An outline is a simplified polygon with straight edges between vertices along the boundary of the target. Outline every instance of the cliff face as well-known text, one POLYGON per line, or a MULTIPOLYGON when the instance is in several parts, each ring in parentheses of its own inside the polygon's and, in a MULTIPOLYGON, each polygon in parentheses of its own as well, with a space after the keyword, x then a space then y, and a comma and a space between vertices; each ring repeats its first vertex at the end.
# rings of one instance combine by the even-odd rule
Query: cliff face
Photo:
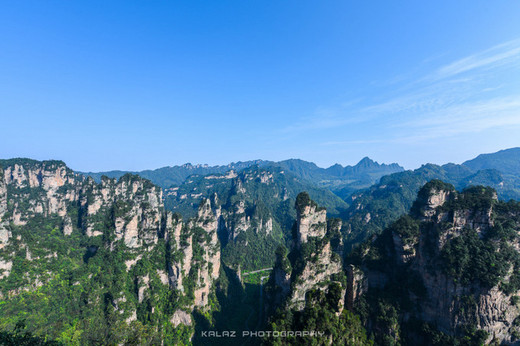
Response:
MULTIPOLYGON (((342 262, 340 256, 334 252, 331 243, 331 238, 335 233, 339 233, 341 222, 335 222, 327 227, 326 210, 320 209, 307 193, 300 193, 296 201, 297 216, 293 244, 290 254, 286 257, 282 251, 277 251, 277 262, 274 268, 271 280, 272 285, 272 300, 278 303, 285 302, 288 309, 301 310, 305 307, 308 293, 314 290, 320 290, 327 293, 331 283, 337 283, 341 288, 343 283, 339 282, 343 269, 342 262)), ((343 307, 343 301, 339 304, 343 307)), ((346 292, 343 290, 342 297, 346 292)))
POLYGON ((496 340, 507 343, 518 341, 520 309, 516 302, 520 293, 520 286, 517 281, 520 257, 519 251, 520 207, 517 203, 506 203, 497 201, 496 193, 489 188, 475 187, 458 194, 452 186, 433 180, 421 190, 410 215, 400 219, 369 244, 357 251, 363 263, 360 267, 364 273, 353 275, 349 287, 350 296, 353 303, 361 295, 390 290, 398 293, 389 299, 390 304, 406 301, 413 303, 407 308, 401 310, 401 321, 405 323, 412 317, 428 323, 445 334, 459 337, 469 328, 487 331, 487 341, 496 340), (360 293, 359 287, 365 287, 360 293))
POLYGON ((197 267, 197 282, 194 293, 195 297, 194 305, 198 307, 204 307, 208 305, 209 301, 209 297, 213 281, 218 278, 220 270, 220 248, 218 240, 217 231, 219 223, 220 209, 212 210, 211 204, 210 200, 205 200, 200 205, 197 218, 191 222, 190 228, 194 229, 192 237, 194 244, 191 245, 195 252, 195 256, 191 262, 191 265, 197 267))
POLYGON ((168 209, 186 215, 197 216, 197 210, 193 207, 198 205, 202 196, 213 196, 214 192, 218 194, 218 200, 215 205, 221 206, 221 213, 219 223, 219 238, 223 245, 222 257, 224 264, 236 270, 240 264, 241 270, 248 271, 272 267, 276 248, 290 236, 290 230, 297 216, 294 207, 294 200, 300 191, 307 191, 333 215, 347 207, 344 201, 326 190, 320 189, 305 181, 299 179, 286 170, 279 167, 271 166, 267 167, 250 167, 241 171, 230 171, 224 174, 215 174, 204 176, 191 176, 181 186, 164 189, 165 204, 168 209))
POLYGON ((10 237, 11 237, 11 232, 5 227, 8 225, 8 221, 5 215, 7 211, 7 188, 4 179, 4 172, 0 168, 0 250, 7 245, 10 237))
POLYGON ((161 219, 165 213, 161 203, 162 194, 160 188, 154 186, 149 182, 136 176, 126 175, 119 180, 104 178, 100 184, 95 183, 92 178, 86 179, 74 173, 62 163, 57 161, 41 162, 23 160, 18 163, 7 165, 3 170, 2 186, 0 186, 0 210, 4 216, 2 220, 4 225, 10 222, 15 226, 27 225, 27 221, 37 216, 47 217, 56 216, 63 219, 62 231, 66 235, 70 235, 74 227, 78 227, 88 237, 102 236, 107 227, 114 232, 115 241, 123 240, 127 247, 136 248, 146 244, 157 243, 158 234, 162 232, 161 219), (72 216, 73 212, 80 214, 72 216))
POLYGON ((109 304, 128 322, 150 323, 150 315, 160 316, 170 313, 169 320, 173 326, 191 324, 190 312, 195 308, 206 309, 220 271, 220 245, 217 234, 221 212, 219 208, 213 208, 209 200, 203 200, 195 218, 185 221, 164 209, 161 189, 145 179, 127 174, 117 180, 104 177, 100 183, 76 174, 59 161, 38 161, 19 159, 2 161, 0 169, 0 297, 10 297, 15 301, 21 292, 33 292, 45 284, 51 284, 58 273, 52 271, 63 263, 75 263, 59 270, 73 276, 84 275, 85 282, 78 280, 71 282, 67 290, 73 290, 74 285, 94 286, 99 270, 109 271, 115 281, 128 282, 113 292, 102 292, 110 289, 100 282, 96 289, 92 289, 88 298, 95 306, 109 304), (156 296, 160 292, 172 292, 177 307, 172 314, 156 296), (94 263, 101 266, 94 271, 94 263), (104 299, 96 294, 106 295, 104 299), (25 260, 18 260, 22 256, 25 260))
POLYGON ((128 248, 137 248, 157 243, 158 237, 166 231, 163 227, 171 227, 170 224, 163 225, 161 221, 165 214, 161 203, 162 194, 161 190, 147 181, 135 176, 126 175, 117 180, 105 178, 98 185, 90 178, 85 181, 81 191, 80 204, 83 215, 82 222, 87 236, 92 237, 99 236, 104 233, 100 230, 104 227, 107 214, 113 223, 114 241, 122 240, 128 248))
POLYGON ((295 271, 291 279, 292 283, 292 288, 289 300, 289 306, 298 310, 304 309, 305 305, 307 292, 318 287, 321 290, 327 291, 331 281, 334 281, 333 275, 342 272, 342 264, 341 259, 337 254, 332 251, 331 246, 330 237, 326 237, 327 233, 327 229, 326 210, 320 208, 303 193, 298 196, 296 203, 297 214, 296 231, 296 241, 295 250, 300 252, 300 257, 295 267, 301 267, 295 271))
POLYGON ((26 225, 27 219, 38 213, 43 216, 48 216, 52 214, 57 214, 63 218, 67 213, 67 208, 70 203, 77 201, 80 182, 80 178, 69 169, 61 161, 50 161, 41 163, 29 160, 24 160, 19 163, 14 163, 6 166, 3 170, 3 180, 5 195, 5 207, 9 202, 9 207, 3 210, 9 215, 5 215, 5 223, 10 221, 17 225, 26 225))
MULTIPOLYGON (((318 330, 323 332, 321 338, 312 340, 302 337, 287 338, 286 344, 296 345, 316 343, 322 345, 374 345, 368 338, 359 318, 351 311, 354 301, 365 292, 366 285, 359 284, 353 285, 351 281, 362 281, 363 274, 357 270, 344 271, 341 256, 343 244, 341 240, 340 231, 342 224, 339 219, 326 219, 324 210, 311 200, 308 194, 304 192, 297 196, 295 205, 298 217, 294 224, 292 242, 289 253, 285 247, 279 247, 276 252, 276 262, 266 287, 267 312, 269 326, 273 332, 282 332, 290 330, 318 330), (355 287, 355 292, 346 290, 349 284, 355 287)), ((264 339, 266 344, 275 344, 271 338, 264 339)))
POLYGON ((199 204, 203 196, 209 197, 212 209, 217 215, 217 235, 222 244, 222 261, 226 266, 235 270, 251 271, 259 269, 272 267, 274 260, 274 253, 278 245, 283 243, 282 228, 290 228, 288 220, 294 220, 294 210, 289 210, 293 213, 285 213, 287 207, 292 202, 284 199, 283 187, 286 179, 284 174, 272 172, 258 168, 240 172, 230 171, 225 174, 215 174, 202 177, 194 176, 190 177, 183 185, 165 190, 165 203, 172 210, 177 211, 183 215, 192 215, 195 219, 199 217, 199 211, 192 212, 192 207, 199 204))
POLYGON ((298 237, 297 240, 299 245, 306 243, 309 239, 311 237, 323 238, 326 233, 326 210, 318 210, 316 205, 309 204, 302 207, 302 209, 298 209, 297 220, 297 233, 298 237))

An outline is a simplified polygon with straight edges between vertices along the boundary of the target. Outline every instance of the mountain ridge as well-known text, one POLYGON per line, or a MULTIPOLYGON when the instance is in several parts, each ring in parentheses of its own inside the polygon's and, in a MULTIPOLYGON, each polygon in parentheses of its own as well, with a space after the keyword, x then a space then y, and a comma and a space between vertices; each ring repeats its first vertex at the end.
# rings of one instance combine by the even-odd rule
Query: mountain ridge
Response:
POLYGON ((516 175, 520 174, 520 147, 511 148, 502 150, 492 153, 481 154, 473 159, 464 162, 461 164, 474 170, 491 169, 495 169, 506 174, 512 174, 516 175))
POLYGON ((316 176, 337 177, 359 172, 377 173, 378 169, 386 171, 391 170, 400 171, 405 169, 396 163, 386 164, 380 164, 364 156, 356 165, 350 166, 351 165, 343 166, 337 163, 327 168, 318 167, 315 163, 299 159, 290 159, 279 161, 273 161, 257 159, 255 160, 232 162, 226 165, 220 165, 210 166, 206 164, 196 164, 186 163, 181 165, 167 166, 155 169, 151 169, 139 171, 131 171, 117 170, 97 172, 83 172, 79 171, 77 172, 92 177, 98 182, 103 174, 112 178, 117 178, 127 173, 137 174, 149 179, 156 184, 164 188, 168 188, 174 185, 179 185, 190 176, 194 174, 201 175, 220 173, 225 173, 231 170, 239 171, 246 168, 256 165, 263 167, 270 165, 276 166, 280 166, 291 171, 302 178, 309 180, 316 180, 316 176), (172 177, 164 178, 164 174, 170 174, 172 177), (313 172, 313 174, 309 176, 309 172, 313 172))

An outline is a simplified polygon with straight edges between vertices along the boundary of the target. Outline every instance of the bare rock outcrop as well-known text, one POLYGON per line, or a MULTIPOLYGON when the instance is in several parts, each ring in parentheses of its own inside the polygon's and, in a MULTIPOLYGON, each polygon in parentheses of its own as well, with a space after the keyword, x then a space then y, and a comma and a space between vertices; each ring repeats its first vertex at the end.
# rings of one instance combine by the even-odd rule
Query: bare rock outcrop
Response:
POLYGON ((198 217, 191 223, 194 230, 194 243, 193 247, 198 250, 197 253, 200 257, 194 258, 195 262, 198 266, 197 280, 194 294, 195 298, 194 305, 197 307, 206 307, 209 302, 209 297, 213 282, 218 278, 220 270, 220 249, 217 232, 218 224, 218 216, 220 216, 220 208, 212 209, 210 200, 206 199, 201 204, 198 211, 198 217))
POLYGON ((520 247, 517 235, 520 229, 520 208, 497 201, 496 194, 491 188, 472 187, 458 193, 451 185, 438 181, 432 181, 422 188, 409 216, 403 216, 369 244, 360 250, 359 256, 366 259, 360 267, 351 266, 348 271, 349 285, 347 292, 347 301, 349 306, 355 305, 356 300, 368 290, 384 290, 389 284, 401 289, 401 295, 412 302, 413 307, 403 313, 409 318, 413 317, 429 323, 448 335, 461 336, 466 325, 488 332, 487 342, 512 343, 517 341, 516 336, 520 334, 519 322, 520 308, 517 303, 520 289, 516 283, 519 277, 517 273, 520 247), (379 258, 379 262, 369 261, 375 256, 379 258), (397 280, 411 280, 405 285, 397 280))
MULTIPOLYGON (((89 239, 90 243, 85 247, 85 262, 103 247, 103 251, 121 251, 124 255, 123 272, 134 277, 136 300, 123 296, 114 296, 112 304, 117 311, 128 316, 127 323, 137 320, 135 304, 147 304, 151 314, 156 313, 158 308, 152 304, 152 295, 157 285, 178 291, 183 303, 169 320, 174 326, 193 324, 189 311, 193 309, 207 309, 214 285, 220 274, 220 245, 217 232, 221 225, 222 213, 215 194, 213 201, 205 200, 201 204, 196 218, 186 221, 164 209, 162 190, 147 180, 135 175, 127 174, 117 180, 104 177, 98 182, 75 173, 59 161, 37 161, 24 159, 2 160, 0 171, 0 280, 7 278, 14 269, 15 246, 23 246, 25 259, 34 263, 44 258, 50 261, 59 259, 61 255, 55 251, 44 257, 35 257, 35 253, 50 252, 45 249, 32 249, 38 246, 38 242, 26 242, 22 231, 29 226, 31 232, 38 233, 37 223, 31 223, 37 216, 53 220, 52 232, 72 241, 74 234, 89 239), (18 245, 12 245, 13 236, 18 245), (165 259, 163 264, 156 262, 165 259)), ((26 280, 32 284, 17 291, 31 290, 44 284, 44 276, 26 280)), ((272 228, 272 221, 266 220, 265 227, 272 228)), ((90 300, 92 304, 97 304, 97 298, 90 300)), ((237 177, 233 172, 229 178, 237 177)))
MULTIPOLYGON (((312 201, 307 193, 299 193, 296 202, 297 217, 296 228, 296 237, 290 256, 286 257, 283 251, 277 251, 277 262, 273 272, 271 281, 274 285, 272 300, 276 302, 285 299, 288 309, 301 310, 305 307, 307 293, 313 290, 328 291, 330 284, 336 281, 336 276, 343 272, 343 265, 340 256, 333 251, 330 239, 331 235, 341 227, 341 223, 330 223, 330 228, 327 227, 326 211, 320 208, 312 201), (291 263, 287 258, 292 258, 291 263)), ((339 303, 342 307, 344 302, 339 303)))

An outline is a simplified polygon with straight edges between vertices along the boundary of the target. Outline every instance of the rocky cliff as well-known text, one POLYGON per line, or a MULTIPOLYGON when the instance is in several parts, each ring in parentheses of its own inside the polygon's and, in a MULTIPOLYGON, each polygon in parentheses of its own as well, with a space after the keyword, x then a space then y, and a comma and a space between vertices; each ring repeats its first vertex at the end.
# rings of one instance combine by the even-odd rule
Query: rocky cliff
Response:
MULTIPOLYGON (((194 219, 185 220, 165 210, 162 201, 162 190, 147 180, 128 173, 117 180, 103 177, 100 183, 76 174, 60 161, 36 161, 24 159, 0 160, 0 299, 9 298, 0 308, 3 316, 0 323, 10 325, 18 313, 30 310, 43 312, 47 310, 51 301, 62 298, 59 291, 67 297, 70 307, 86 302, 85 308, 74 312, 63 310, 64 316, 34 322, 30 325, 36 333, 43 328, 55 328, 58 334, 61 328, 52 324, 58 319, 88 321, 85 315, 104 308, 105 314, 96 314, 96 318, 112 316, 112 322, 103 322, 98 328, 120 328, 121 322, 136 327, 135 322, 147 328, 162 325, 154 333, 163 341, 166 323, 170 323, 170 328, 192 325, 191 314, 193 309, 206 310, 210 308, 210 299, 220 272, 220 244, 217 235, 221 213, 219 208, 214 208, 209 200, 203 200, 194 219), (27 306, 27 298, 40 304, 27 306), (84 293, 78 296, 74 293, 80 286, 84 293), (47 295, 46 301, 41 293, 45 291, 47 295), (64 283, 63 277, 71 278, 64 283)), ((88 324, 82 326, 84 334, 95 338, 94 326, 88 324)), ((81 342, 95 342, 83 338, 81 342)), ((119 341, 125 341, 121 335, 119 341)))
MULTIPOLYGON (((315 202, 311 200, 308 194, 304 192, 298 195, 296 200, 297 220, 295 224, 292 249, 287 256, 283 250, 277 250, 277 261, 271 279, 272 300, 278 302, 285 302, 288 309, 301 310, 305 307, 307 294, 316 289, 327 292, 331 283, 337 283, 342 288, 343 268, 341 258, 333 249, 331 238, 338 236, 341 223, 337 222, 327 225, 326 212, 323 208, 319 208, 315 202)), ((345 292, 343 289, 342 299, 345 292)))
POLYGON ((512 343, 519 341, 520 331, 519 323, 520 309, 518 305, 520 290, 519 280, 520 258, 519 248, 520 206, 517 202, 498 202, 495 191, 489 188, 473 187, 459 193, 449 184, 435 180, 423 186, 409 216, 404 216, 388 228, 379 236, 361 246, 352 258, 357 258, 359 265, 351 267, 351 276, 349 282, 349 296, 354 306, 358 303, 371 305, 372 316, 367 322, 372 329, 381 333, 392 330, 392 338, 396 341, 406 339, 431 343, 436 332, 446 340, 463 336, 489 342, 512 343), (384 321, 376 315, 387 314, 393 310, 393 317, 384 321), (413 327, 414 321, 421 321, 424 327, 413 327))
POLYGON ((284 242, 284 231, 290 230, 292 223, 296 216, 292 205, 297 194, 301 189, 301 184, 296 181, 294 177, 287 175, 279 169, 266 169, 253 167, 240 172, 230 171, 224 174, 215 174, 204 176, 192 176, 183 185, 165 190, 165 203, 169 208, 182 214, 197 217, 198 210, 194 210, 193 206, 198 206, 201 200, 206 196, 210 198, 213 209, 219 210, 218 225, 218 235, 223 247, 222 255, 223 263, 229 267, 237 270, 239 265, 243 271, 250 271, 273 266, 276 248, 284 242))
POLYGON ((295 270, 291 279, 292 283, 291 292, 289 300, 289 306, 298 310, 304 309, 306 299, 306 295, 310 290, 318 288, 321 290, 327 291, 331 282, 336 281, 335 275, 342 272, 342 261, 338 254, 333 253, 330 238, 333 231, 339 232, 340 224, 335 226, 337 229, 327 229, 326 211, 318 207, 314 201, 305 193, 300 193, 296 200, 297 217, 296 228, 296 242, 294 251, 299 252, 299 257, 294 265, 295 270))
MULTIPOLYGON (((340 231, 342 224, 338 219, 327 219, 325 210, 312 201, 307 193, 303 192, 297 196, 295 206, 297 217, 293 230, 292 245, 289 253, 285 248, 279 247, 276 253, 276 263, 266 288, 266 294, 269 306, 267 312, 271 315, 268 322, 273 332, 285 332, 291 330, 316 330, 322 334, 317 339, 298 336, 285 338, 283 344, 292 345, 312 344, 327 345, 372 345, 358 317, 345 307, 352 307, 352 303, 355 298, 347 295, 348 281, 341 256, 343 244, 341 240, 340 231)), ((265 345, 276 345, 278 340, 271 338, 265 338, 265 345)), ((359 281, 361 275, 356 273, 359 281)))

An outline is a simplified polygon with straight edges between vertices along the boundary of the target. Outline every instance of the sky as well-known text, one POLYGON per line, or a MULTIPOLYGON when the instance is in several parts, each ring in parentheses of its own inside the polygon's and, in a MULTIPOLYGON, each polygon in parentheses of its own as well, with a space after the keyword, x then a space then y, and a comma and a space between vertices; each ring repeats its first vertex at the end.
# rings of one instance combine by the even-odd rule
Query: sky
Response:
POLYGON ((0 1, 0 158, 23 157, 64 160, 71 168, 82 171, 141 170, 187 163, 223 164, 254 159, 281 160, 298 157, 325 167, 338 163, 351 166, 367 155, 380 163, 396 162, 407 168, 416 168, 425 163, 460 163, 475 156, 520 145, 520 2, 511 0, 407 1, 224 1, 22 1, 0 1))

